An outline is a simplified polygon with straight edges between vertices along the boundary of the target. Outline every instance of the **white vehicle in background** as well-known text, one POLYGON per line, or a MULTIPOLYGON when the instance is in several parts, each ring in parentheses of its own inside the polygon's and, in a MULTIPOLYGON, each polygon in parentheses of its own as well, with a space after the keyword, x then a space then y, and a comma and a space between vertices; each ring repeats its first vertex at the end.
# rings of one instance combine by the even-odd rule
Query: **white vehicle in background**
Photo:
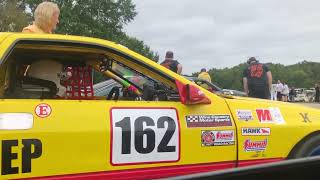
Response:
POLYGON ((296 90, 295 88, 296 94, 296 96, 294 98, 294 102, 313 102, 315 97, 315 90, 311 88, 310 89, 302 88, 297 88, 296 90))
POLYGON ((307 96, 303 93, 298 93, 300 94, 296 94, 296 96, 294 98, 294 102, 309 102, 309 100, 307 96))

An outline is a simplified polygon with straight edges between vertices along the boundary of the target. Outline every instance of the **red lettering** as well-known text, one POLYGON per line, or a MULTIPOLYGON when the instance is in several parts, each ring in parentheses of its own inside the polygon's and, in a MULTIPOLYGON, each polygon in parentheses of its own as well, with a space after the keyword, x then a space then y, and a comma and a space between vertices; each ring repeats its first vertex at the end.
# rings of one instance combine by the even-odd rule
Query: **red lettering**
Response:
POLYGON ((48 112, 47 111, 48 107, 46 106, 39 106, 39 115, 48 115, 48 112))
POLYGON ((263 73, 263 68, 262 64, 256 64, 251 66, 250 67, 250 77, 255 78, 261 78, 261 77, 263 73))
POLYGON ((258 118, 260 122, 265 122, 272 121, 272 117, 270 112, 269 109, 256 109, 256 111, 258 118))
POLYGON ((35 109, 35 113, 38 117, 43 118, 47 117, 51 114, 52 110, 50 106, 50 105, 43 103, 38 105, 37 105, 35 109))

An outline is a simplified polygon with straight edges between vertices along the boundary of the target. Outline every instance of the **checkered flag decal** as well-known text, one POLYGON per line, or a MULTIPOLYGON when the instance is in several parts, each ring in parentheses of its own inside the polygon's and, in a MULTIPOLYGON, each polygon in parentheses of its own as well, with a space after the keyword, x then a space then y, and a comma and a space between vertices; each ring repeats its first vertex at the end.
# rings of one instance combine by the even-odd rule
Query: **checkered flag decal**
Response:
POLYGON ((186 116, 187 123, 188 122, 199 122, 199 120, 198 116, 186 116))

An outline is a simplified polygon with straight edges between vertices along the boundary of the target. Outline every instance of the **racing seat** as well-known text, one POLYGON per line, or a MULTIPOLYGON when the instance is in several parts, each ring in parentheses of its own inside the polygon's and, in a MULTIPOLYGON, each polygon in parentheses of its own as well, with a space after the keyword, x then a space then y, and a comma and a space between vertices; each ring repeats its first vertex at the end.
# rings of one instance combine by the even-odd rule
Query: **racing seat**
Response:
POLYGON ((57 93, 57 88, 55 83, 51 81, 36 78, 28 77, 23 75, 20 70, 23 66, 20 64, 14 63, 10 63, 7 68, 8 74, 8 86, 6 90, 5 91, 5 98, 20 99, 39 99, 50 98, 48 99, 54 98, 56 93, 57 93))
POLYGON ((47 80, 40 79, 28 77, 24 77, 17 79, 16 83, 10 82, 16 85, 15 86, 15 87, 11 86, 6 92, 6 97, 8 98, 21 99, 50 99, 55 98, 55 96, 57 92, 57 88, 55 83, 47 80))

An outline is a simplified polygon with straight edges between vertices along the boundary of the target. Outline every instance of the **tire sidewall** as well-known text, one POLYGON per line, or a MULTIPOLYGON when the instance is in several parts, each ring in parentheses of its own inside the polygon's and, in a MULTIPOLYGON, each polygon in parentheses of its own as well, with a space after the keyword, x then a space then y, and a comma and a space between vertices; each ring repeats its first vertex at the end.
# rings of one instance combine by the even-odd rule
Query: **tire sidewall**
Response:
POLYGON ((318 147, 320 147, 320 136, 315 136, 317 137, 314 137, 308 140, 301 144, 301 145, 298 149, 293 155, 293 158, 299 158, 306 157, 310 156, 310 153, 318 147))

